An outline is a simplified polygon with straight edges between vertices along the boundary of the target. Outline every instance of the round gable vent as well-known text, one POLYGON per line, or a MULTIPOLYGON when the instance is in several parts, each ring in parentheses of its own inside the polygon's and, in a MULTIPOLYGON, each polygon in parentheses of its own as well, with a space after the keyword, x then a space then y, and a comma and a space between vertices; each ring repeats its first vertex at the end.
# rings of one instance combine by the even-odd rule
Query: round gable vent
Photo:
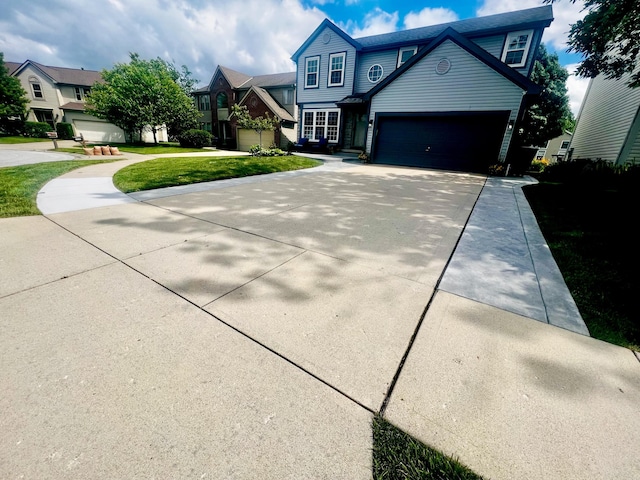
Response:
POLYGON ((328 44, 330 42, 331 38, 331 37, 330 33, 327 32, 323 34, 322 40, 324 44, 328 44))
POLYGON ((435 69, 437 74, 442 75, 446 74, 450 69, 451 67, 451 62, 447 59, 445 58, 440 60, 437 64, 435 69))

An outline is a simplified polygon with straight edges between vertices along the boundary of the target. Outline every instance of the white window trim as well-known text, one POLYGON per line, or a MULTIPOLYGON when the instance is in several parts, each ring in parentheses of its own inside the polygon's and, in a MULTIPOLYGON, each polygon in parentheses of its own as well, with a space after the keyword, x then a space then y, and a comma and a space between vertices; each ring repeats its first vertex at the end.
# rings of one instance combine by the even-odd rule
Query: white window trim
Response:
POLYGON ((383 78, 384 74, 384 69, 381 64, 373 64, 369 69, 367 73, 367 78, 369 82, 373 83, 377 83, 383 78), (376 80, 371 80, 371 73, 374 67, 379 67, 381 72, 380 77, 376 80))
MULTIPOLYGON (((501 58, 502 63, 506 63, 506 55, 510 52, 509 45, 513 38, 522 35, 528 35, 527 42, 525 46, 521 62, 516 64, 507 64, 510 66, 516 68, 525 66, 530 48, 532 40, 533 34, 533 30, 525 30, 523 31, 511 32, 507 34, 503 51, 501 58)), ((518 50, 522 50, 520 49, 515 49, 512 51, 518 50)))
POLYGON ((343 86, 345 81, 346 61, 346 52, 339 53, 329 54, 329 73, 327 81, 328 88, 329 87, 343 86), (341 81, 337 83, 332 83, 331 80, 332 72, 335 70, 332 70, 332 59, 342 57, 342 69, 340 69, 341 75, 341 81))
POLYGON ((337 120, 337 131, 335 140, 328 140, 329 143, 338 143, 340 139, 340 124, 341 120, 340 109, 304 109, 301 116, 302 120, 301 131, 301 137, 305 137, 304 133, 306 124, 305 121, 305 113, 312 113, 312 135, 308 136, 310 142, 316 142, 319 140, 315 138, 315 131, 316 127, 320 127, 324 129, 324 138, 328 138, 327 134, 329 125, 328 126, 329 114, 331 112, 337 112, 338 117, 337 120), (322 125, 316 125, 316 116, 318 112, 325 112, 325 123, 322 125))
POLYGON ((418 49, 417 45, 412 47, 407 47, 399 49, 397 63, 397 68, 398 68, 407 62, 402 62, 402 54, 405 52, 410 51, 412 52, 412 56, 416 54, 418 49))
POLYGON ((320 56, 313 56, 305 59, 304 82, 304 88, 319 88, 320 66, 320 56), (308 84, 309 63, 315 60, 317 60, 316 80, 315 84, 308 84))

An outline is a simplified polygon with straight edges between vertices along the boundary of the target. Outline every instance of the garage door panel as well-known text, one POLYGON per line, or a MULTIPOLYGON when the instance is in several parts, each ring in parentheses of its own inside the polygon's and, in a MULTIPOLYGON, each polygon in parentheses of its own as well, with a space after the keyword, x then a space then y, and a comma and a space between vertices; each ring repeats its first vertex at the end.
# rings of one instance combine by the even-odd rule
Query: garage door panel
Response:
POLYGON ((125 136, 123 130, 112 124, 104 122, 81 120, 74 120, 74 124, 76 132, 82 135, 85 140, 91 142, 121 143, 125 143, 125 136))
POLYGON ((486 173, 488 166, 497 161, 508 119, 508 112, 465 115, 384 116, 379 119, 373 161, 378 163, 486 173))

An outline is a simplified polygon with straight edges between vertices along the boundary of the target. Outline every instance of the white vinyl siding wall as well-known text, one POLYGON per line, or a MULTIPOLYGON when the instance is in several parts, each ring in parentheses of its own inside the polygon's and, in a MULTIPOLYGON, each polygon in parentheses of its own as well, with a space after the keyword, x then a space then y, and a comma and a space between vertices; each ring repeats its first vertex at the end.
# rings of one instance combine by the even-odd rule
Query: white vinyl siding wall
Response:
MULTIPOLYGON (((625 84, 628 79, 626 75, 621 80, 608 80, 600 75, 591 80, 581 111, 570 148, 573 148, 572 159, 586 158, 595 159, 599 158, 612 162, 617 162, 637 112, 640 105, 640 89, 631 89, 625 84)), ((633 148, 628 158, 639 155, 638 149, 633 148)))
POLYGON ((301 105, 307 102, 335 102, 353 93, 356 51, 355 48, 332 30, 328 28, 321 32, 301 55, 298 60, 297 77, 297 102, 301 105), (328 87, 329 59, 330 54, 336 54, 346 52, 343 86, 328 87), (305 59, 320 55, 319 76, 319 83, 317 88, 304 89, 305 81, 305 59), (327 44, 323 40, 326 33, 330 38, 327 44))
MULTIPOLYGON (((515 121, 524 94, 523 90, 451 41, 446 41, 423 59, 372 98, 371 105, 370 120, 374 122, 376 112, 444 112, 489 111, 511 111, 510 120, 515 121), (438 75, 435 71, 436 64, 445 57, 451 61, 451 70, 446 75, 438 75)), ((499 159, 505 160, 511 136, 511 131, 506 130, 499 159)), ((367 141, 367 151, 371 150, 373 129, 369 129, 367 141)))

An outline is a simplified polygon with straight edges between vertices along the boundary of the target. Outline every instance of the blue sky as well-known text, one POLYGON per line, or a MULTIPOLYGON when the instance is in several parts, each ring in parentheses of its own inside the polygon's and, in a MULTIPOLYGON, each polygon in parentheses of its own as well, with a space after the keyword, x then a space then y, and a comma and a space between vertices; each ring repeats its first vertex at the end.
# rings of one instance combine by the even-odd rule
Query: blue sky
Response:
MULTIPOLYGON (((219 64, 251 75, 292 71, 295 67, 289 57, 326 17, 355 37, 377 34, 543 5, 542 0, 463 0, 459 1, 415 0, 65 0, 0 0, 0 49, 6 61, 21 62, 30 59, 47 65, 95 70, 110 69, 115 63, 128 61, 129 52, 136 52, 143 58, 160 57, 188 67, 203 86, 207 84, 219 64)), ((566 53, 566 40, 570 25, 581 18, 582 1, 558 0, 553 5, 555 20, 542 37, 549 50, 558 53, 561 64, 571 71, 580 58, 566 53)), ((568 83, 572 111, 577 112, 587 84, 586 80, 572 77, 568 83)))

